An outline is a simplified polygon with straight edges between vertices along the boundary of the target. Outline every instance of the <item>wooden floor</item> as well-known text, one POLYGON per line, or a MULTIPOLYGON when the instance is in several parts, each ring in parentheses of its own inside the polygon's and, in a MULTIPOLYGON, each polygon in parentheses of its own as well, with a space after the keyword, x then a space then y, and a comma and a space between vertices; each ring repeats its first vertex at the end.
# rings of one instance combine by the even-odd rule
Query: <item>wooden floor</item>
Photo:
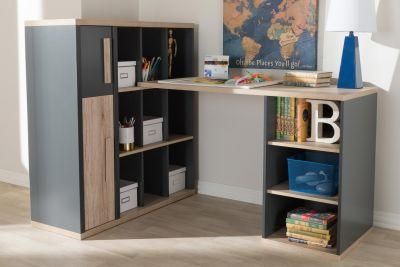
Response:
POLYGON ((242 267, 253 266, 291 266, 300 267, 369 266, 373 267, 390 266, 400 266, 400 232, 379 229, 375 229, 353 250, 341 261, 328 257, 324 257, 314 252, 290 246, 283 246, 272 241, 264 240, 260 237, 261 210, 259 206, 244 203, 197 195, 124 224, 84 241, 79 241, 32 228, 29 223, 29 190, 19 187, 0 183, 0 267, 17 266, 54 266, 58 267, 67 266, 141 266, 238 266, 242 267))

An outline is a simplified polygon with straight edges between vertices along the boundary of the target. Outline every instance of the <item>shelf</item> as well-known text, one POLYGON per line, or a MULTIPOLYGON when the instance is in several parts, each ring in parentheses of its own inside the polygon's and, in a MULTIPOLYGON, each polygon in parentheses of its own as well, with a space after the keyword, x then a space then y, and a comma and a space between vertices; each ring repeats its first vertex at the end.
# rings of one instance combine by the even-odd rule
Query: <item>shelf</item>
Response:
POLYGON ((155 210, 173 203, 182 199, 186 198, 195 194, 195 190, 185 189, 172 194, 168 197, 163 197, 155 195, 149 194, 144 194, 144 199, 145 207, 138 207, 134 209, 121 213, 121 219, 125 220, 126 219, 130 220, 130 219, 138 217, 151 212, 155 210))
POLYGON ((129 87, 121 88, 118 89, 118 93, 123 93, 132 92, 144 90, 149 88, 140 87, 136 86, 133 87, 129 87))
POLYGON ((340 153, 340 144, 330 144, 314 142, 303 142, 301 143, 288 141, 278 140, 272 140, 274 141, 269 141, 268 144, 274 146, 285 147, 310 150, 335 153, 340 153))
POLYGON ((167 146, 174 144, 183 142, 191 140, 195 137, 192 136, 180 135, 171 135, 168 141, 164 141, 151 144, 143 146, 144 147, 135 147, 134 150, 127 152, 120 152, 119 158, 120 156, 120 158, 128 156, 147 151, 167 146))
POLYGON ((325 248, 316 246, 312 246, 305 244, 301 244, 293 242, 290 242, 286 236, 286 227, 284 227, 279 230, 275 232, 271 235, 267 237, 267 240, 275 241, 286 245, 290 245, 301 248, 306 249, 308 249, 325 253, 331 254, 336 256, 337 254, 337 249, 336 247, 330 248, 325 248))
POLYGON ((338 196, 331 197, 315 195, 313 194, 309 194, 291 191, 289 188, 288 181, 285 182, 277 185, 272 187, 272 188, 267 190, 267 193, 271 194, 276 195, 294 198, 298 199, 302 199, 316 202, 334 205, 338 205, 339 199, 338 201, 338 196))

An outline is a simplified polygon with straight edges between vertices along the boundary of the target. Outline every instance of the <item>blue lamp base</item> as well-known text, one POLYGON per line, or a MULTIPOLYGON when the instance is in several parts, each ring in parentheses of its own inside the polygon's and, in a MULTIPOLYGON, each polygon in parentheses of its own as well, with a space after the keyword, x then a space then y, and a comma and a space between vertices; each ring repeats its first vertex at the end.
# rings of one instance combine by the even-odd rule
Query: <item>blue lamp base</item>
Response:
POLYGON ((361 71, 360 58, 358 37, 354 36, 354 32, 350 32, 349 36, 346 36, 345 39, 340 70, 338 82, 338 88, 359 89, 363 87, 363 84, 361 71))

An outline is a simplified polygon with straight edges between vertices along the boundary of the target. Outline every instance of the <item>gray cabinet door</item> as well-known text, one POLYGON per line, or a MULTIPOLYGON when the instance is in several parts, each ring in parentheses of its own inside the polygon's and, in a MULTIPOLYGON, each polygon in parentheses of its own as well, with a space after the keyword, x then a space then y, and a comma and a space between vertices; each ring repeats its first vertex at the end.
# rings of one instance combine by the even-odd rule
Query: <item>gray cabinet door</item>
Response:
POLYGON ((87 26, 78 26, 78 47, 79 69, 79 75, 81 95, 83 98, 88 97, 108 95, 113 94, 113 80, 112 57, 112 27, 87 26))

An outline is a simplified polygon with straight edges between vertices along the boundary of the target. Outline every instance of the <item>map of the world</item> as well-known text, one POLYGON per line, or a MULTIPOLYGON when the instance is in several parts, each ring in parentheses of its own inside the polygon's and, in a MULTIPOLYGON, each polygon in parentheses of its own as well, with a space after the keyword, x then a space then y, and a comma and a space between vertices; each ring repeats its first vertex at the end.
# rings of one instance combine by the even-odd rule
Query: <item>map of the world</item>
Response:
POLYGON ((307 70, 315 70, 317 67, 317 41, 318 19, 318 0, 224 0, 224 55, 230 55, 230 67, 237 68, 274 69, 307 70))

